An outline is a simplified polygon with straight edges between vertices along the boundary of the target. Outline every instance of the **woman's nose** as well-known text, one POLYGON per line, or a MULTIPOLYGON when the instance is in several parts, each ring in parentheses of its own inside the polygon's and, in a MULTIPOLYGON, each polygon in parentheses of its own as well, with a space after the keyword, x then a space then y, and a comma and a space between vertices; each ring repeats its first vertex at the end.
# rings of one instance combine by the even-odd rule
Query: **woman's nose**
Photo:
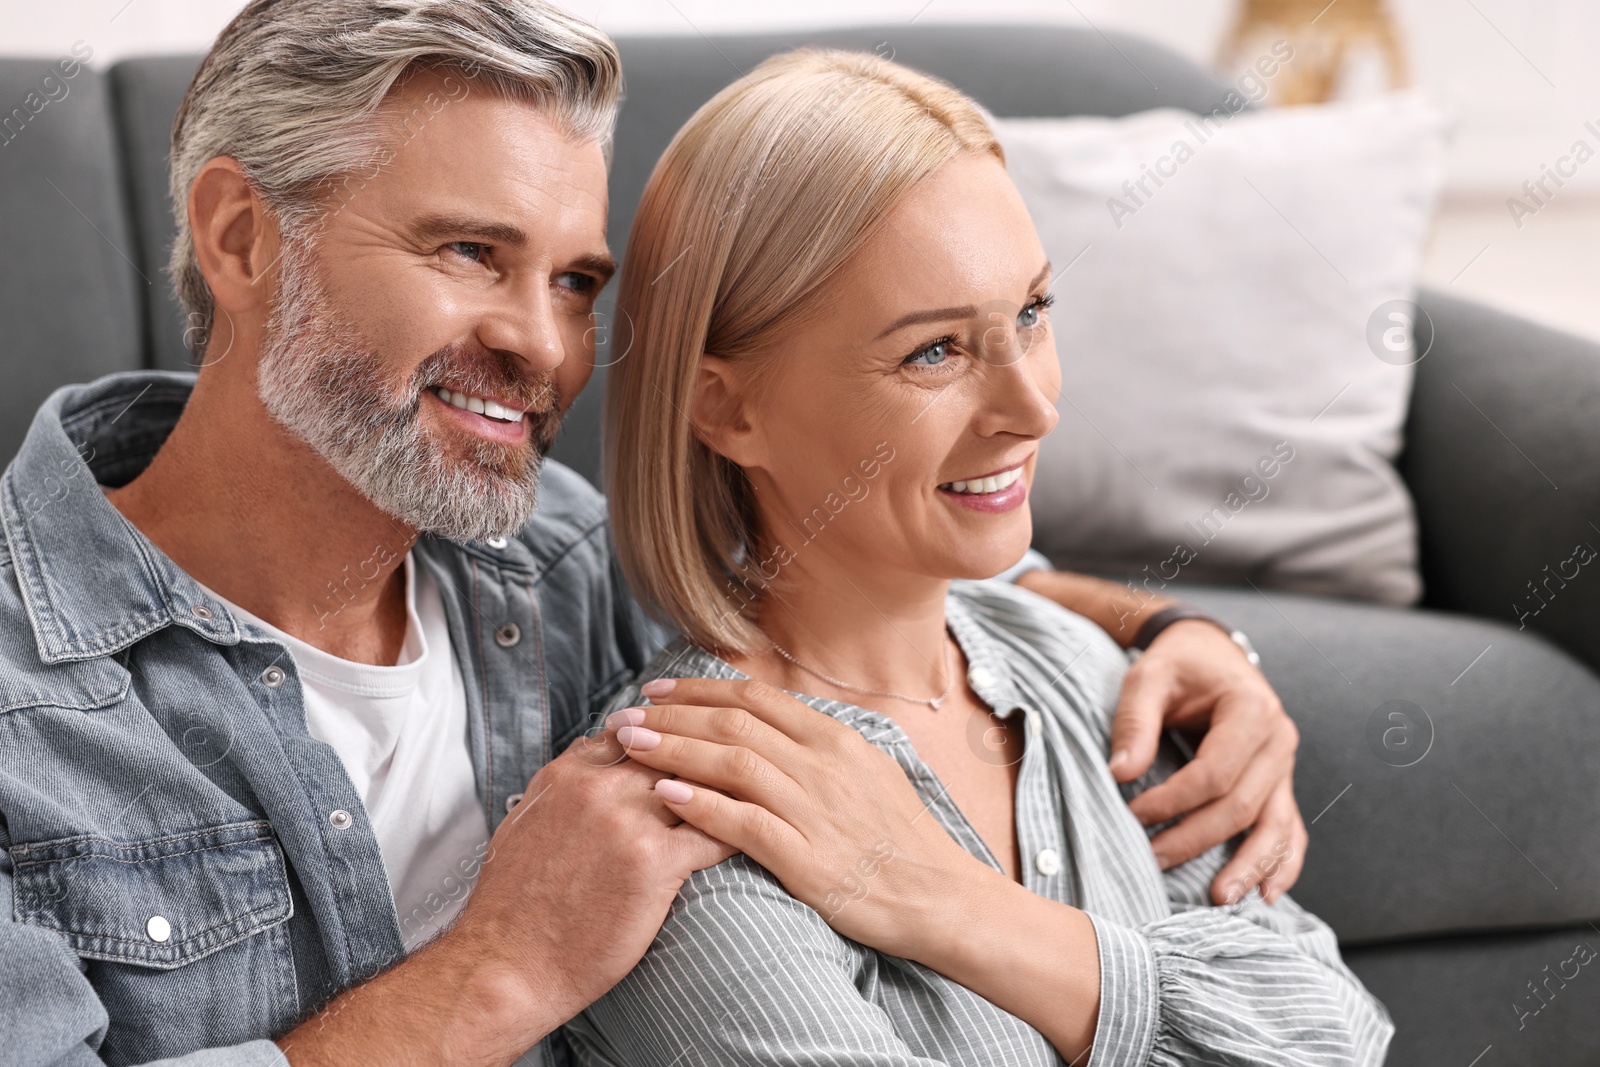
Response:
POLYGON ((1060 418, 1056 405, 1060 390, 1060 371, 1053 344, 1035 345, 1031 350, 1013 343, 1004 350, 992 353, 998 357, 989 361, 987 379, 989 420, 988 433, 1008 433, 1027 438, 1042 438, 1054 429, 1060 418))

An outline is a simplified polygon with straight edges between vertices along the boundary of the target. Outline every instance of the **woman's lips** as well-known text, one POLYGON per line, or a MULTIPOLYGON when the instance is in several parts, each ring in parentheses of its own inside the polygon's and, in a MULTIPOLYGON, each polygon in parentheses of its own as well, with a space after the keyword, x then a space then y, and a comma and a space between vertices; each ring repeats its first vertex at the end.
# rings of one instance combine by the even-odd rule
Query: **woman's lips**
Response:
POLYGON ((965 507, 982 512, 997 513, 1009 512, 1021 506, 1027 499, 1027 479, 1020 477, 1009 486, 993 493, 958 492, 940 487, 939 493, 948 500, 965 507))

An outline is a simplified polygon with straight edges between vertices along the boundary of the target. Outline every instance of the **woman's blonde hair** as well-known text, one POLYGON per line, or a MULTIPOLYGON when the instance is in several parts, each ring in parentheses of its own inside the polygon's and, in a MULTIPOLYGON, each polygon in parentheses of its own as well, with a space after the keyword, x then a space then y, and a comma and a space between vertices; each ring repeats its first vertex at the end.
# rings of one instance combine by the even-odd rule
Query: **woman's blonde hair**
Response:
POLYGON ((606 408, 606 483, 622 567, 641 601, 698 645, 715 651, 752 652, 768 646, 746 613, 773 575, 760 563, 771 546, 758 528, 754 501, 743 470, 705 445, 691 426, 697 370, 702 353, 736 361, 754 357, 816 313, 822 287, 916 184, 962 153, 1003 154, 979 107, 958 89, 871 54, 806 49, 772 57, 710 100, 680 130, 658 163, 642 196, 627 247, 618 306, 618 322, 632 333, 626 355, 609 373, 606 408))

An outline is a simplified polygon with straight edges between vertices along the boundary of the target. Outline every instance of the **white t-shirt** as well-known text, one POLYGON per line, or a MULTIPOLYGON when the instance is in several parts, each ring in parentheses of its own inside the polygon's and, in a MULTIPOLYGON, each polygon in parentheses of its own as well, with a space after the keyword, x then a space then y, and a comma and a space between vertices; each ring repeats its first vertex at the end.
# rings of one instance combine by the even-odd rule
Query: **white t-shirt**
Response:
POLYGON ((373 825, 408 953, 432 936, 460 911, 485 851, 490 830, 477 793, 468 745, 465 687, 448 631, 442 596, 433 578, 407 554, 404 564, 408 621, 403 646, 395 666, 378 666, 341 659, 284 632, 217 596, 231 611, 287 646, 302 679, 307 726, 312 736, 331 745, 339 755, 373 825))

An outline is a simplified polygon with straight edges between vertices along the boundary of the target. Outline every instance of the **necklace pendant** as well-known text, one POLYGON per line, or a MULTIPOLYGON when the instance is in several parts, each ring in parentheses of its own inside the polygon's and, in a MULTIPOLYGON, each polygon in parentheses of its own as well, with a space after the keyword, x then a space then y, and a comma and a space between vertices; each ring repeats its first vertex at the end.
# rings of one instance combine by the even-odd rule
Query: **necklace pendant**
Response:
POLYGON ((944 699, 942 696, 938 698, 932 698, 927 701, 933 711, 937 712, 939 709, 944 699))

